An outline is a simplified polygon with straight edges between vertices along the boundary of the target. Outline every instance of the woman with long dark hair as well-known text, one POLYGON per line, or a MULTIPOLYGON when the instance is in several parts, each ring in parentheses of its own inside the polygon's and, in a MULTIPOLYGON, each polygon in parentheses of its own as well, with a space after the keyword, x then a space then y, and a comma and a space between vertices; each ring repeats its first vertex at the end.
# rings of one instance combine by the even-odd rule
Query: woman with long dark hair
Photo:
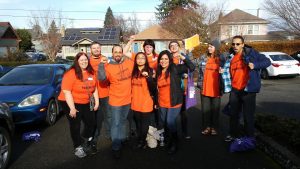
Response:
POLYGON ((62 106, 63 111, 66 115, 69 122, 70 127, 70 131, 73 144, 75 150, 74 154, 81 159, 87 155, 88 147, 89 142, 91 141, 94 133, 95 125, 95 112, 98 108, 99 104, 98 92, 96 86, 96 82, 97 80, 96 75, 92 67, 89 62, 88 56, 84 52, 80 52, 75 56, 74 63, 66 73, 65 73, 62 81, 61 92, 58 98, 62 106), (83 137, 87 140, 82 140, 82 137, 80 131, 82 120, 84 124, 84 128, 83 137))
POLYGON ((203 128, 202 133, 204 135, 217 135, 218 120, 220 108, 221 98, 222 93, 221 88, 221 82, 220 71, 221 64, 220 55, 219 49, 221 44, 218 40, 214 40, 208 44, 207 53, 199 58, 197 62, 199 74, 198 85, 199 89, 200 87, 201 100, 202 118, 204 130, 203 128))
POLYGON ((150 68, 149 65, 146 54, 142 52, 136 54, 134 61, 134 66, 132 74, 132 95, 131 108, 133 111, 136 124, 137 132, 138 136, 136 148, 146 148, 146 138, 149 126, 154 105, 154 101, 153 98, 156 92, 156 86, 153 79, 153 69, 150 68))
POLYGON ((156 76, 157 76, 158 96, 158 101, 161 115, 161 119, 165 125, 167 131, 168 137, 168 153, 171 154, 175 153, 177 149, 177 133, 176 118, 180 112, 183 101, 183 96, 184 92, 181 86, 181 78, 183 74, 188 72, 188 68, 191 72, 196 68, 191 61, 187 59, 182 55, 180 55, 180 58, 183 62, 183 64, 179 64, 177 65, 173 63, 173 56, 169 51, 165 50, 159 54, 158 60, 158 64, 156 76))

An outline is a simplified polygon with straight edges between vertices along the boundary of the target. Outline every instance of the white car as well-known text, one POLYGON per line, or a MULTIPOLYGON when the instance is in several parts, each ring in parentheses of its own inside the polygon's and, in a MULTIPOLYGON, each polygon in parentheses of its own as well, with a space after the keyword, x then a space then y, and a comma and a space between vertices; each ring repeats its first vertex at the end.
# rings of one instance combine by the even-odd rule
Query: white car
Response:
POLYGON ((296 60, 287 54, 286 53, 278 52, 262 52, 260 53, 264 55, 271 60, 271 65, 265 69, 264 68, 261 72, 261 76, 263 79, 267 79, 271 76, 298 76, 300 73, 300 63, 296 60))

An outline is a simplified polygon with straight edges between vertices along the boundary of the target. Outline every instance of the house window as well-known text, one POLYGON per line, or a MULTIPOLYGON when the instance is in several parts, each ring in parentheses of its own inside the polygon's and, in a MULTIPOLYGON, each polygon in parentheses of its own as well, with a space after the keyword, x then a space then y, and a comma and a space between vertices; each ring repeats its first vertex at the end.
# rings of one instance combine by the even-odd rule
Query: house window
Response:
POLYGON ((259 33, 259 25, 248 25, 248 35, 258 35, 259 33))
POLYGON ((253 25, 248 25, 248 35, 252 35, 253 33, 253 25))
POLYGON ((230 36, 234 36, 239 34, 239 33, 238 29, 239 31, 238 27, 239 29, 238 25, 232 25, 234 26, 229 26, 228 28, 228 32, 230 36))

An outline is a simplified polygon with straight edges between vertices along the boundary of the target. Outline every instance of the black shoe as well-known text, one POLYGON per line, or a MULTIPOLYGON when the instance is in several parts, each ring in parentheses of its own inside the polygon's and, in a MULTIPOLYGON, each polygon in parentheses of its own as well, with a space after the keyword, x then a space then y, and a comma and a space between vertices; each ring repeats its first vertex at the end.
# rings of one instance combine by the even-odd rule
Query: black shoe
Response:
POLYGON ((97 144, 92 144, 91 147, 90 154, 94 155, 95 154, 96 154, 98 150, 97 149, 97 144))
POLYGON ((112 153, 113 153, 113 157, 116 159, 120 159, 121 157, 121 150, 113 150, 112 153))
POLYGON ((227 142, 232 142, 235 138, 229 135, 227 136, 226 136, 224 141, 227 142))

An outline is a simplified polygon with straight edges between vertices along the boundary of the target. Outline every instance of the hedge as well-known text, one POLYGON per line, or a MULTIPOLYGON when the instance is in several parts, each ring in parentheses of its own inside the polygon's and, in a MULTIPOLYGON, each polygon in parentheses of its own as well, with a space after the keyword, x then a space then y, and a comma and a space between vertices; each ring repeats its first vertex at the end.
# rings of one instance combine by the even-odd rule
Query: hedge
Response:
MULTIPOLYGON (((300 50, 300 40, 294 40, 286 41, 288 40, 284 41, 277 41, 257 42, 246 42, 246 44, 251 46, 255 49, 260 52, 269 52, 273 51, 286 53, 288 54, 292 54, 300 50)), ((194 48, 194 50, 192 51, 194 58, 197 58, 206 52, 207 50, 208 45, 206 44, 202 44, 194 48)), ((222 44, 220 49, 221 53, 228 51, 231 46, 230 45, 232 44, 222 44)))

